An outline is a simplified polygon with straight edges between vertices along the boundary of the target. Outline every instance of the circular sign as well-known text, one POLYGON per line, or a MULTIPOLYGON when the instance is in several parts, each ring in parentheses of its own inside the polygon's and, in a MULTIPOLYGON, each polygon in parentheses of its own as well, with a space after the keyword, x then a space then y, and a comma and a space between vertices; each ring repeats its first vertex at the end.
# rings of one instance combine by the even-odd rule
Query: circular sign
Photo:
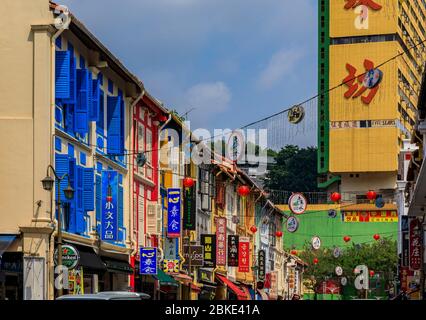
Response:
POLYGON ((377 197, 379 198, 376 198, 375 202, 375 206, 378 208, 383 208, 385 204, 385 202, 382 197, 377 197))
MULTIPOLYGON (((62 245, 62 265, 68 268, 68 269, 72 269, 76 267, 78 265, 80 257, 78 251, 74 246, 70 245, 62 245)), ((58 249, 56 249, 55 252, 54 257, 55 265, 58 265, 58 249)))
POLYGON ((333 255, 335 258, 339 258, 341 254, 341 249, 337 247, 336 248, 335 247, 333 251, 333 255))
POLYGON ((363 82, 363 86, 369 89, 371 89, 375 87, 381 82, 383 75, 382 71, 378 69, 372 69, 368 71, 367 71, 364 77, 363 82))
POLYGON ((286 225, 287 231, 291 233, 293 233, 298 229, 299 223, 299 222, 296 217, 292 216, 290 216, 287 220, 286 225))
POLYGON ((307 200, 302 193, 293 193, 289 198, 288 204, 291 211, 296 214, 303 214, 305 211, 307 207, 307 200))
POLYGON ((337 214, 337 211, 333 209, 329 209, 331 210, 328 210, 328 217, 332 218, 336 218, 337 214))
POLYGON ((335 272, 337 276, 341 276, 343 274, 343 270, 342 267, 338 266, 336 266, 335 271, 335 272))
POLYGON ((342 277, 340 283, 341 281, 341 285, 343 286, 346 286, 347 282, 347 278, 346 277, 342 277))
POLYGON ((303 120, 305 113, 304 108, 300 105, 295 105, 297 106, 293 106, 288 112, 288 121, 293 124, 297 124, 301 122, 303 120))
POLYGON ((316 237, 313 237, 311 243, 312 241, 312 245, 313 249, 318 250, 321 246, 321 240, 318 236, 314 236, 316 237))

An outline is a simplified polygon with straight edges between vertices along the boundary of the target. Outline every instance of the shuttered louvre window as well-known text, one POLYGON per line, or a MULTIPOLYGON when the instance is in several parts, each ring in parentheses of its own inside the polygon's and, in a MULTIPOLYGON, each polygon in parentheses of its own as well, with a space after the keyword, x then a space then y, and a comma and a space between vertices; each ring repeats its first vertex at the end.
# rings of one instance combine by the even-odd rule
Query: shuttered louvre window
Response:
POLYGON ((156 211, 157 221, 157 234, 160 235, 162 234, 163 225, 163 221, 162 217, 163 217, 162 205, 158 204, 156 204, 156 208, 157 212, 156 211))
POLYGON ((84 134, 88 132, 88 119, 89 97, 89 73, 87 69, 78 69, 77 72, 77 102, 75 106, 74 115, 75 122, 74 126, 76 131, 74 132, 84 134))
MULTIPOLYGON (((69 156, 64 154, 60 154, 56 153, 55 156, 55 170, 58 176, 62 176, 66 173, 68 173, 69 167, 69 156)), ((67 177, 61 181, 60 184, 61 193, 60 194, 61 201, 65 202, 69 201, 69 200, 65 198, 64 191, 68 184, 68 177, 67 177)), ((58 182, 56 182, 56 188, 58 188, 58 182)), ((56 192, 55 195, 57 194, 56 192)))
POLYGON ((84 168, 80 166, 77 166, 76 175, 76 190, 75 194, 76 198, 76 232, 82 234, 84 233, 86 229, 85 225, 84 214, 84 168))
POLYGON ((77 200, 77 196, 78 196, 76 191, 77 189, 77 167, 75 158, 71 157, 69 157, 69 168, 68 170, 70 182, 71 187, 75 190, 73 199, 72 199, 70 203, 69 218, 69 232, 75 233, 77 229, 76 222, 77 200))
POLYGON ((89 118, 90 121, 97 121, 99 116, 100 100, 100 81, 99 77, 96 79, 92 80, 91 97, 90 105, 89 118))
POLYGON ((101 188, 102 188, 101 180, 102 180, 100 175, 96 175, 96 196, 95 194, 96 200, 96 222, 99 223, 101 222, 102 201, 102 192, 101 188))
MULTIPOLYGON (((124 227, 124 212, 123 208, 124 208, 123 204, 124 200, 123 193, 123 188, 124 187, 120 186, 118 188, 118 225, 119 229, 123 229, 124 227)), ((123 241, 124 239, 124 230, 119 230, 118 235, 118 239, 119 241, 123 241)))
POLYGON ((77 81, 76 83, 77 76, 76 59, 73 55, 73 52, 69 50, 70 54, 70 85, 69 83, 70 89, 70 95, 68 99, 64 99, 63 102, 69 104, 74 104, 76 103, 77 89, 77 81))
POLYGON ((124 147, 121 143, 122 139, 121 136, 121 114, 120 97, 114 97, 108 96, 107 101, 107 150, 109 154, 122 154, 124 151, 124 147))
POLYGON ((148 201, 147 208, 147 232, 150 234, 157 234, 157 212, 156 203, 154 203, 150 201, 148 201))
POLYGON ((100 91, 99 98, 99 112, 97 121, 96 126, 96 130, 99 134, 104 135, 104 130, 105 124, 104 126, 105 120, 104 118, 105 110, 104 91, 102 90, 98 90, 100 91))
POLYGON ((145 213, 145 209, 144 192, 144 188, 141 184, 139 187, 138 202, 138 242, 139 246, 143 246, 144 244, 145 230, 144 231, 145 225, 144 227, 145 213))
POLYGON ((83 173, 83 182, 84 180, 83 186, 84 190, 83 197, 83 202, 84 210, 87 211, 93 211, 94 209, 94 169, 92 168, 84 168, 83 173))
POLYGON ((70 97, 70 51, 56 51, 55 54, 55 99, 66 99, 70 97))

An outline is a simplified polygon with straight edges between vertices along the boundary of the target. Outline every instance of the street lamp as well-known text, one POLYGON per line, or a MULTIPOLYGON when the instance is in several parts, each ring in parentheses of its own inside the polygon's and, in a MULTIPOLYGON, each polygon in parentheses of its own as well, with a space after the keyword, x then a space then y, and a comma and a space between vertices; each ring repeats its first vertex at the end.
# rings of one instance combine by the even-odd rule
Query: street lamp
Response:
MULTIPOLYGON (((65 197, 69 200, 73 198, 74 194, 74 189, 71 187, 68 173, 66 173, 60 177, 57 174, 54 168, 50 165, 48 165, 47 170, 47 174, 45 178, 41 181, 44 190, 52 192, 54 183, 56 178, 58 182, 56 205, 56 209, 58 213, 58 266, 62 265, 62 226, 61 211, 60 182, 68 176, 68 185, 64 191, 65 197), (53 173, 55 178, 54 180, 49 174, 49 168, 53 173)), ((60 296, 64 293, 61 286, 58 290, 58 296, 60 296)))

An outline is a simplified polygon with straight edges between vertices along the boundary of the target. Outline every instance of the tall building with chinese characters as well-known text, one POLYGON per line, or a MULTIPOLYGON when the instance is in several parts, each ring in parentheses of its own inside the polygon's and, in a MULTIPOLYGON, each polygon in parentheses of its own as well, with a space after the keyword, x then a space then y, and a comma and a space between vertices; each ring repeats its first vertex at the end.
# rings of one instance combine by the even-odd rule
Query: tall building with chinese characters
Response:
POLYGON ((361 200, 368 190, 373 190, 390 199, 394 198, 397 182, 402 180, 401 169, 405 161, 410 160, 401 157, 404 140, 411 138, 416 118, 416 108, 426 50, 422 43, 425 39, 426 2, 422 0, 320 0, 319 5, 319 58, 318 89, 320 93, 318 104, 318 159, 319 187, 330 191, 339 190, 346 201, 361 200))

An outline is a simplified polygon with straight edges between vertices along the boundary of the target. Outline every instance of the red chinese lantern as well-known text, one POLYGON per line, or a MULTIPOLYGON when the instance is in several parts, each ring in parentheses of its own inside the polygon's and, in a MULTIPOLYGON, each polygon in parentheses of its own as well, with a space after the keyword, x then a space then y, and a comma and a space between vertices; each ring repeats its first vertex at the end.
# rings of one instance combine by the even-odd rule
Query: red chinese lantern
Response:
POLYGON ((339 194, 341 193, 335 192, 331 194, 331 200, 336 203, 340 201, 341 199, 341 195, 339 194))
POLYGON ((373 270, 370 270, 369 275, 370 273, 370 277, 373 277, 375 273, 373 270))
POLYGON ((376 192, 371 190, 369 191, 368 191, 366 195, 369 200, 375 200, 377 196, 376 192))
POLYGON ((282 237, 283 236, 283 232, 281 231, 277 231, 276 234, 277 237, 282 237))
POLYGON ((319 261, 318 258, 315 258, 314 257, 313 262, 315 265, 318 264, 319 261))
POLYGON ((194 184, 194 179, 190 178, 191 177, 187 177, 183 179, 183 184, 185 188, 191 188, 194 184))
POLYGON ((241 197, 245 197, 250 193, 250 189, 249 187, 245 185, 242 185, 238 187, 238 193, 241 197))
POLYGON ((348 242, 352 239, 348 236, 346 236, 342 239, 346 242, 348 242))
POLYGON ((297 250, 292 250, 289 252, 293 255, 297 255, 297 250))
POLYGON ((107 196, 106 198, 107 202, 112 202, 112 196, 107 196))
POLYGON ((257 227, 253 225, 253 226, 250 227, 250 231, 253 233, 256 233, 257 231, 257 227))
POLYGON ((163 115, 162 115, 159 116, 159 121, 162 122, 168 121, 166 120, 168 119, 167 116, 163 115))
POLYGON ((380 235, 378 234, 374 234, 373 238, 375 239, 373 240, 377 240, 376 241, 380 239, 380 235))

